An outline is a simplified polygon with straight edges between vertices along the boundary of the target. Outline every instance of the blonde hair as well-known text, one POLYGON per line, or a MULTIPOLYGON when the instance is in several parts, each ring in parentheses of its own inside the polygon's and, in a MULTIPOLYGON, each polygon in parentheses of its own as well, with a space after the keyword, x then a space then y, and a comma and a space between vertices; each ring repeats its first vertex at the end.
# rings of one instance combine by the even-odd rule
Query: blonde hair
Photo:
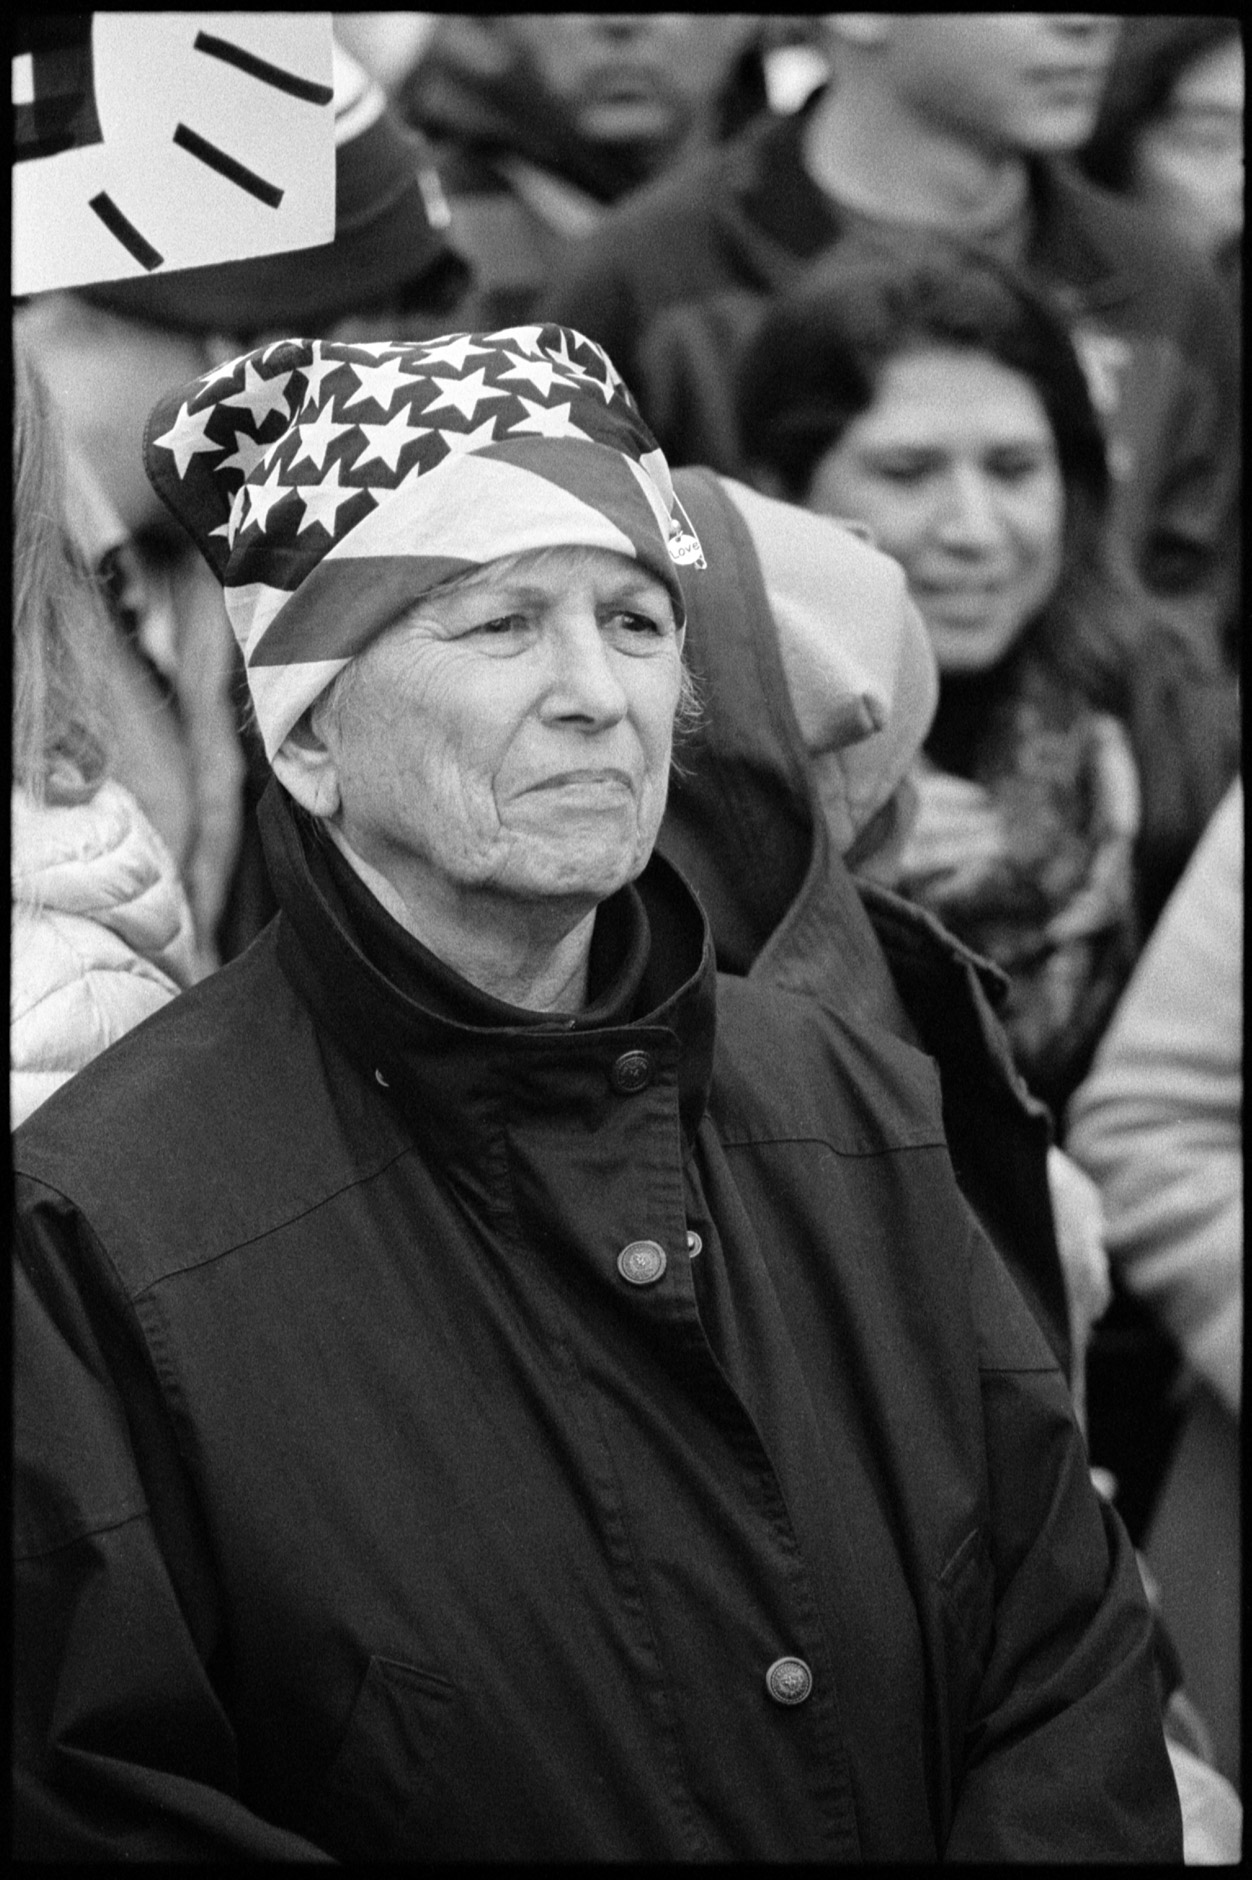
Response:
POLYGON ((13 781, 36 803, 72 803, 91 799, 107 771, 106 637, 111 627, 95 578, 73 536, 67 505, 67 470, 62 426, 50 395, 23 341, 15 334, 13 428, 13 781))

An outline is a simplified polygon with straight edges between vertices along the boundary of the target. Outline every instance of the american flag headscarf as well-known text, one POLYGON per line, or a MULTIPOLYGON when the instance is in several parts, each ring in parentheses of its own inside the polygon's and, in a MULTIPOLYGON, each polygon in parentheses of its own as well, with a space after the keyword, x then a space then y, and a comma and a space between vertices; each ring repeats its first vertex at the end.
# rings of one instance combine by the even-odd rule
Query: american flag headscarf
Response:
POLYGON ((268 757, 342 668, 416 599, 441 583, 504 556, 555 546, 594 546, 634 557, 667 586, 680 624, 684 608, 675 565, 705 566, 703 552, 673 491, 665 459, 605 351, 572 329, 546 324, 444 336, 423 342, 353 343, 289 339, 247 353, 162 398, 149 417, 143 449, 150 481, 222 581, 227 612, 243 655, 257 720, 268 757))

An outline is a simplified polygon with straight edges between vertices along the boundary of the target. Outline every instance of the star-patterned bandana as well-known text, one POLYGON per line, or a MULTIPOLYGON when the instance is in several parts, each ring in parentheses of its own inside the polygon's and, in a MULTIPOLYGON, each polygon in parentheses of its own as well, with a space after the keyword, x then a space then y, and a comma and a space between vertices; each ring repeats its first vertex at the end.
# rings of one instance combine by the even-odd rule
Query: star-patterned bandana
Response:
POLYGON ((162 398, 149 418, 143 451, 150 481, 222 581, 227 611, 243 654, 257 720, 269 757, 342 667, 420 596, 441 583, 504 556, 555 546, 595 546, 633 557, 666 585, 681 623, 684 607, 674 565, 705 566, 702 550, 672 489, 667 463, 605 351, 573 330, 550 324, 392 344, 286 339, 241 356, 162 398))

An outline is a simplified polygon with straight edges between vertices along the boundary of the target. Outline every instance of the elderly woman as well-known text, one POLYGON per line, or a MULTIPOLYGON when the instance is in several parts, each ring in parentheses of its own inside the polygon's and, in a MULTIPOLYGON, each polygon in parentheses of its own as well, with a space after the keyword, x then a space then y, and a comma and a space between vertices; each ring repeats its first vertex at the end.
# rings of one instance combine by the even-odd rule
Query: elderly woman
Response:
POLYGON ((1149 1622, 1125 1532, 1093 1494, 1059 1368, 953 1182, 932 1067, 918 1051, 807 998, 717 976, 700 905, 654 849, 683 689, 684 584, 706 559, 651 438, 603 352, 568 330, 532 327, 389 347, 286 341, 221 368, 158 405, 147 430, 149 474, 222 578, 275 778, 263 810, 279 916, 250 950, 90 1066, 17 1137, 18 1850, 47 1858, 744 1859, 1179 1857, 1180 1828, 1153 1682, 1149 1622))

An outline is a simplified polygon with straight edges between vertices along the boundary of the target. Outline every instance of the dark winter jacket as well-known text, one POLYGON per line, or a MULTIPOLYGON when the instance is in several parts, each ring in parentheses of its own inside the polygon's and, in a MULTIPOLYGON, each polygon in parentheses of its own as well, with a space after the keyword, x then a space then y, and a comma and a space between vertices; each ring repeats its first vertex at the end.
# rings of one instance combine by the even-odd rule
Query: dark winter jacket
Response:
MULTIPOLYGON (((1053 292, 1078 342, 1110 439, 1117 523, 1159 611, 1211 662, 1228 635, 1236 608, 1240 431, 1236 352, 1229 311, 1215 276, 1154 218, 1087 182, 1065 163, 1034 164, 1028 272, 1053 292)), ((616 209, 577 250, 541 302, 539 316, 569 324, 604 345, 630 386, 672 464, 704 464, 736 477, 745 470, 733 415, 736 360, 767 295, 788 284, 841 237, 840 211, 804 168, 800 145, 810 106, 795 116, 752 124, 728 145, 696 156, 616 209)))
POLYGON ((17 1853, 46 1858, 749 1859, 1180 1859, 1180 1819, 1155 1698, 1147 1611, 1124 1530, 1093 1493, 1059 1369, 953 1184, 931 1065, 885 1032, 844 1022, 811 999, 714 975, 708 934, 687 889, 662 860, 601 910, 593 951, 593 1006, 572 1021, 520 1012, 479 994, 415 945, 297 823, 276 785, 263 811, 280 916, 250 950, 90 1065, 17 1134, 17 1853))

